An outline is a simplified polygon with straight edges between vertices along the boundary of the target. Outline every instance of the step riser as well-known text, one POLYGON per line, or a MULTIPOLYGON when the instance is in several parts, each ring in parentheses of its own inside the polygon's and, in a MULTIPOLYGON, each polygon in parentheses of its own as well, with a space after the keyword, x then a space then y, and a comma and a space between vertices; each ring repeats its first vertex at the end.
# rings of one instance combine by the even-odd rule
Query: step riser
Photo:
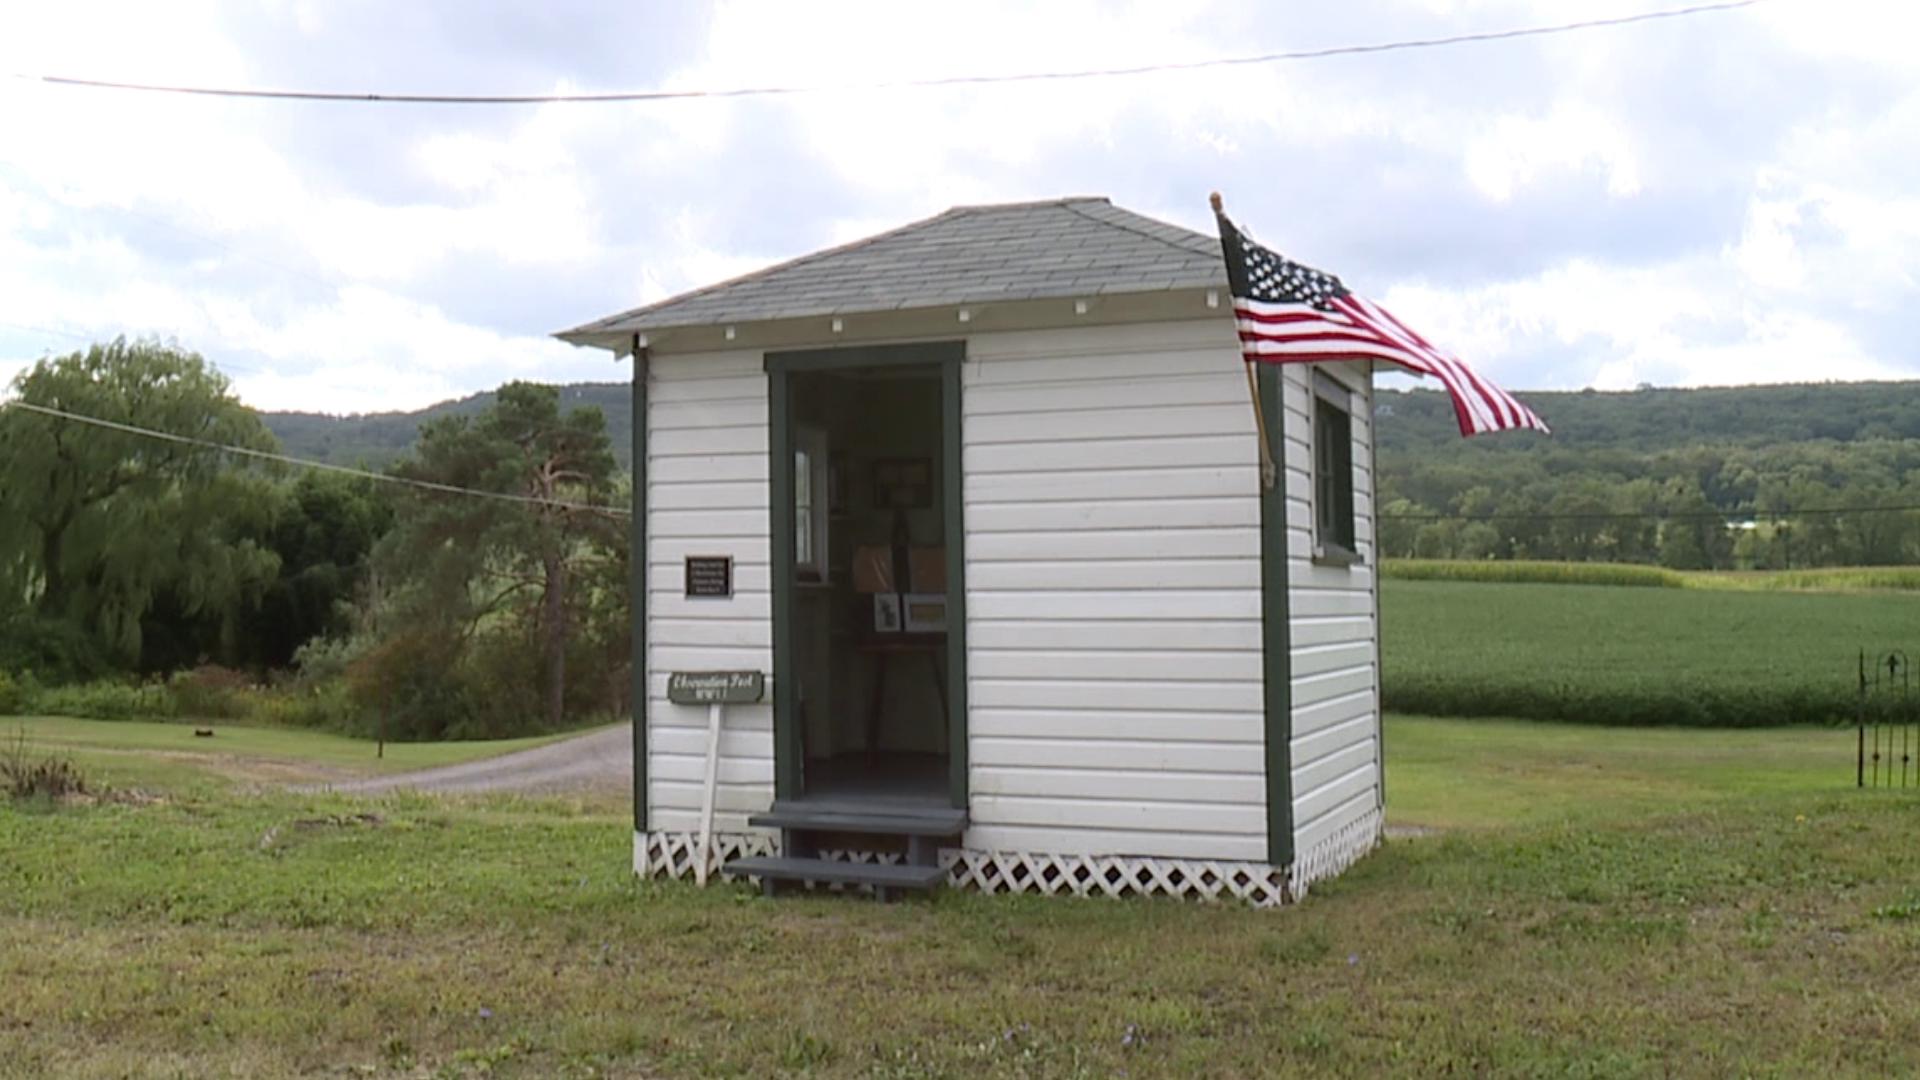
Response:
POLYGON ((764 881, 872 887, 877 890, 931 890, 946 881, 947 871, 937 866, 916 866, 904 864, 878 864, 796 857, 750 857, 731 861, 722 867, 722 874, 734 877, 756 877, 764 881))

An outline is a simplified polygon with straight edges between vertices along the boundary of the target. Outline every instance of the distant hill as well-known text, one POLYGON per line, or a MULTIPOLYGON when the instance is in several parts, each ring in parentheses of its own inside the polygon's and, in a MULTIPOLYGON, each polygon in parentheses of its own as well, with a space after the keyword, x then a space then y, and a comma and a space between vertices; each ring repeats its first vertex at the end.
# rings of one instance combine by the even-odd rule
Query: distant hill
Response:
MULTIPOLYGON (((1436 389, 1382 390, 1378 395, 1379 436, 1383 467, 1391 473, 1411 458, 1533 452, 1547 445, 1562 453, 1607 451, 1644 455, 1704 445, 1773 445, 1823 439, 1843 443, 1879 439, 1920 439, 1920 385, 1920 381, 1810 384, 1698 389, 1649 389, 1621 392, 1531 392, 1520 395, 1555 429, 1551 439, 1515 433, 1461 440, 1446 397, 1436 389)), ((416 411, 340 416, 292 412, 265 413, 263 418, 289 454, 334 463, 383 467, 405 454, 415 441, 420 423, 442 416, 477 413, 491 403, 492 393, 481 393, 416 411)), ((586 383, 561 386, 563 408, 593 405, 603 410, 621 467, 630 467, 631 401, 626 383, 586 383)))
MULTIPOLYGON (((336 464, 381 468, 404 456, 416 441, 420 424, 445 416, 475 414, 487 408, 495 397, 491 391, 437 404, 416 412, 391 412, 340 416, 295 412, 265 412, 261 417, 289 455, 336 464)), ((582 383, 559 387, 562 411, 584 406, 598 406, 605 416, 614 451, 623 469, 630 466, 631 414, 630 387, 625 383, 582 383)))
MULTIPOLYGON (((1552 427, 1551 445, 1563 450, 1614 450, 1649 453, 1705 444, 1751 445, 1821 440, 1920 439, 1920 381, 1798 384, 1698 389, 1646 389, 1618 392, 1526 392, 1518 395, 1552 427)), ((1383 457, 1400 452, 1450 451, 1462 446, 1448 399, 1437 388, 1378 392, 1379 447, 1383 457)), ((1505 433, 1466 441, 1477 450, 1529 451, 1550 440, 1533 434, 1505 433)))

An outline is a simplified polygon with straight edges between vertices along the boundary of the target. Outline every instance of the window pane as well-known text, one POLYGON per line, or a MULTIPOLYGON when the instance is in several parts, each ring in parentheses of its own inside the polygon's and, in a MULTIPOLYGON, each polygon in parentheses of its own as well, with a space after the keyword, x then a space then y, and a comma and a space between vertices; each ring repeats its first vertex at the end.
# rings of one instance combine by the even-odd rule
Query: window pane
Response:
POLYGON ((807 507, 812 505, 812 480, 809 454, 804 450, 796 450, 795 457, 794 485, 796 505, 800 507, 807 507))
POLYGON ((796 510, 796 535, 795 562, 802 567, 814 563, 813 545, 812 513, 809 507, 801 507, 796 510))

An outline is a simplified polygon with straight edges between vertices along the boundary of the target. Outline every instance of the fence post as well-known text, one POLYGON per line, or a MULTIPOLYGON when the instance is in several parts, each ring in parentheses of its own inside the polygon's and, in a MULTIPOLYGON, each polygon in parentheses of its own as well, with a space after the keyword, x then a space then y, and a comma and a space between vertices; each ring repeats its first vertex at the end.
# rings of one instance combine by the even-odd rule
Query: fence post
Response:
POLYGON ((1865 747, 1867 684, 1864 648, 1859 653, 1859 685, 1857 709, 1857 787, 1865 788, 1865 747))

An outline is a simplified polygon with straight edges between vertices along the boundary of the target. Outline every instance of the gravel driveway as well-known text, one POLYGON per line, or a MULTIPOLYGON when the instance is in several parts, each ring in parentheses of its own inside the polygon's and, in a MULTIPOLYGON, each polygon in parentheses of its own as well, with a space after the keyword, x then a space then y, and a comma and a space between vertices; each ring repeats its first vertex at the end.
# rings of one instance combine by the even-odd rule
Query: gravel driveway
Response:
POLYGON ((467 792, 511 792, 544 794, 594 792, 628 792, 632 784, 632 726, 623 724, 526 750, 476 761, 406 773, 315 786, 311 789, 344 793, 376 793, 403 790, 458 793, 467 792))

